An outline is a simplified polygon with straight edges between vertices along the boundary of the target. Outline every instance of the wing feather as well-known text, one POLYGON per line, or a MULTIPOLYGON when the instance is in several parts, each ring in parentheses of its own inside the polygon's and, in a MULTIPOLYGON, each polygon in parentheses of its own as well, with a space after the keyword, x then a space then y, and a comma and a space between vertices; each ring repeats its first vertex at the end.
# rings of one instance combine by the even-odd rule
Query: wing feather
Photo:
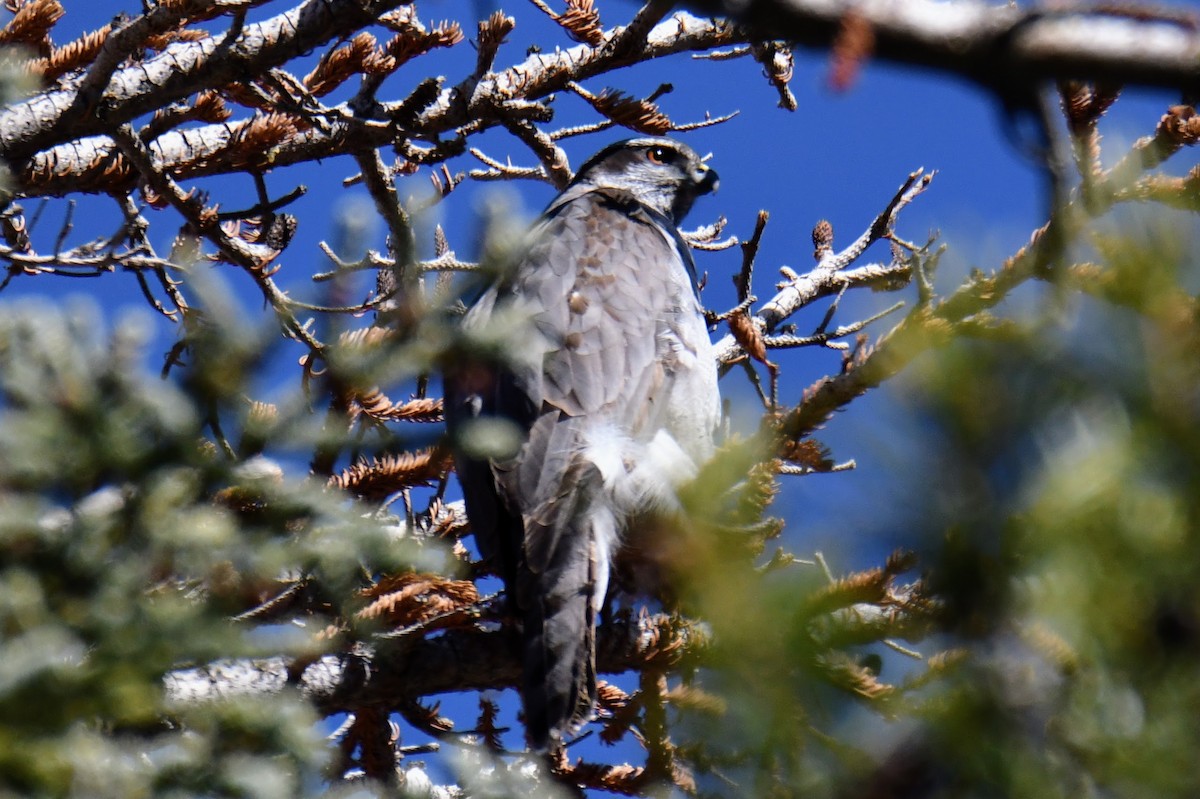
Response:
POLYGON ((535 233, 536 239, 511 285, 515 295, 536 298, 534 323, 546 342, 542 376, 530 381, 530 390, 540 389, 540 396, 530 396, 571 416, 625 420, 652 398, 644 394, 658 383, 644 378, 657 370, 660 332, 671 307, 663 307, 663 300, 676 307, 692 297, 679 297, 679 284, 662 264, 681 261, 674 242, 644 209, 611 191, 597 190, 559 205, 535 233))

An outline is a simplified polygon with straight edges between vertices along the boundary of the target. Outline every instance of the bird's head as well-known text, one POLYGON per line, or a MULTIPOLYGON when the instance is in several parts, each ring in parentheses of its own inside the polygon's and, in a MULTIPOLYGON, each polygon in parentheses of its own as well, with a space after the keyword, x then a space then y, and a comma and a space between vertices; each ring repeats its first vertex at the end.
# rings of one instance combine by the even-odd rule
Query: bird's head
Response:
POLYGON ((689 211, 697 197, 715 190, 718 184, 718 174, 706 165, 693 149, 675 140, 661 137, 645 137, 625 140, 607 146, 586 161, 576 175, 574 183, 628 191, 640 202, 679 223, 689 211))

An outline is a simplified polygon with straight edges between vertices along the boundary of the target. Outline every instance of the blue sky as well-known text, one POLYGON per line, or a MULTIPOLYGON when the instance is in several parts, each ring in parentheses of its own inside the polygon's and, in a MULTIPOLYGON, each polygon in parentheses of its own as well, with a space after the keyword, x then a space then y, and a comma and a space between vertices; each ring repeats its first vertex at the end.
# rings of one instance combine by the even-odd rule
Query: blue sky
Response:
MULTIPOLYGON (((750 58, 715 63, 675 57, 616 72, 584 84, 592 92, 609 87, 642 96, 667 81, 676 88, 659 102, 673 120, 686 122, 739 110, 732 122, 680 136, 701 153, 709 152, 721 179, 720 192, 697 203, 687 228, 727 216, 729 233, 748 237, 760 207, 772 213, 757 261, 755 293, 767 299, 783 264, 802 272, 812 264, 810 230, 819 219, 830 219, 837 233, 835 246, 846 246, 865 228, 912 169, 921 166, 938 172, 931 188, 902 214, 898 234, 918 242, 935 230, 949 247, 937 284, 949 293, 969 268, 994 269, 1044 221, 1041 172, 1022 152, 996 104, 974 86, 940 75, 868 61, 851 89, 836 93, 829 88, 826 55, 799 51, 792 85, 800 110, 790 113, 776 107, 777 95, 750 58)), ((856 471, 788 479, 777 511, 789 518, 786 541, 800 556, 824 549, 836 571, 877 564, 882 553, 914 532, 895 528, 906 501, 891 478, 921 441, 906 423, 902 380, 858 400, 818 434, 839 461, 856 459, 856 471)), ((333 236, 332 218, 349 202, 369 202, 362 190, 342 188, 341 179, 358 171, 347 158, 271 172, 266 181, 275 196, 307 184, 309 194, 287 209, 301 219, 297 239, 283 257, 279 281, 300 294, 310 290, 309 275, 331 267, 315 245, 333 236)), ((1 305, 34 295, 58 301, 71 294, 87 294, 110 312, 145 307, 133 279, 116 275, 88 281, 40 276, 18 279, 0 298, 1 305)), ((1140 92, 1119 100, 1102 128, 1111 147, 1151 132, 1162 111, 1177 98, 1162 92, 1140 92)), ((437 211, 453 248, 464 258, 472 258, 481 198, 499 186, 467 183, 455 191, 437 211)), ((575 44, 529 3, 502 7, 517 18, 517 27, 497 59, 498 68, 519 62, 533 41, 545 50, 575 44)), ((397 99, 436 69, 455 83, 473 68, 474 52, 466 41, 451 50, 412 62, 384 85, 382 99, 397 99)), ((840 354, 831 350, 808 349, 774 354, 783 369, 781 400, 793 402, 810 382, 839 368, 840 354)), ((68 12, 54 34, 59 44, 78 31, 95 29, 119 11, 139 12, 141 3, 63 0, 68 12)), ((698 255, 698 268, 709 273, 705 302, 720 311, 735 303, 729 278, 740 266, 740 252, 698 255)), ((457 19, 470 39, 477 19, 494 8, 481 2, 423 2, 416 7, 423 22, 457 19)), ((75 238, 114 228, 116 217, 109 202, 80 197, 75 238)), ((532 166, 534 158, 517 139, 499 130, 472 142, 494 157, 532 166)), ((845 324, 915 294, 911 288, 897 295, 848 296, 835 320, 845 324)), ((254 201, 249 179, 233 178, 202 182, 225 207, 245 207, 254 201)), ((550 185, 530 182, 509 184, 530 217, 554 196, 550 185)), ((564 143, 574 166, 605 144, 628 134, 612 130, 564 143)), ((557 127, 596 119, 580 98, 562 95, 555 104, 557 127)), ((600 8, 606 24, 622 24, 636 11, 633 3, 605 1, 600 8)), ((245 281, 232 280, 248 314, 265 316, 258 293, 245 281)), ((298 382, 297 350, 286 350, 272 379, 298 382)), ((724 380, 723 391, 738 402, 753 402, 743 378, 735 371, 724 380)), ((37 236, 52 241, 60 211, 48 209, 37 236)), ((290 1, 269 3, 249 15, 253 22, 295 5, 290 1)), ((824 312, 824 305, 796 318, 800 333, 809 332, 824 312)), ((427 172, 403 182, 400 192, 427 192, 427 172)), ((176 223, 162 219, 157 244, 165 253, 176 223)), ((464 172, 480 165, 467 154, 449 165, 464 172)), ((176 335, 167 322, 159 322, 159 342, 170 342, 176 335)), ((152 350, 151 366, 157 370, 167 343, 152 350)), ((168 212, 147 212, 152 229, 168 212)), ((868 329, 877 336, 889 327, 886 319, 868 329)), ((870 255, 885 260, 888 251, 879 246, 870 255)), ((377 229, 373 246, 382 247, 382 232, 377 229)))

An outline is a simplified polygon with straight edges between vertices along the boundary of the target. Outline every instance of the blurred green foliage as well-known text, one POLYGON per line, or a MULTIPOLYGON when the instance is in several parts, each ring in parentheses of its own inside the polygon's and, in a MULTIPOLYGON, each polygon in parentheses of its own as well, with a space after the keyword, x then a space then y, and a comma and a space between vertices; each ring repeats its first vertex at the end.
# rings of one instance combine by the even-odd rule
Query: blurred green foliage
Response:
MULTIPOLYGON (((141 325, 128 320, 110 331, 90 307, 6 306, 0 314, 0 795, 101 797, 186 796, 290 797, 320 792, 328 751, 317 733, 313 708, 293 692, 192 706, 167 706, 162 679, 172 669, 226 658, 320 653, 314 635, 269 635, 229 618, 297 574, 312 576, 334 616, 365 579, 364 563, 382 569, 407 567, 419 554, 395 539, 388 526, 321 484, 289 478, 263 457, 237 463, 212 445, 203 420, 219 413, 228 432, 243 430, 251 413, 243 391, 262 342, 237 326, 210 326, 194 341, 186 379, 168 382, 145 374, 141 325)), ((273 444, 286 447, 290 427, 281 423, 268 432, 273 444)))
POLYGON ((939 641, 969 653, 956 675, 933 689, 917 715, 917 729, 902 738, 859 796, 1184 797, 1200 795, 1200 771, 1194 766, 1200 738, 1200 435, 1200 335, 1194 299, 1185 288, 1200 276, 1186 227, 1148 230, 1132 225, 1094 239, 1104 272, 1095 295, 1051 293, 1043 308, 1013 311, 1028 318, 1021 335, 1001 342, 961 341, 921 362, 902 380, 923 444, 912 456, 912 495, 922 498, 910 524, 945 610, 946 629, 939 641))

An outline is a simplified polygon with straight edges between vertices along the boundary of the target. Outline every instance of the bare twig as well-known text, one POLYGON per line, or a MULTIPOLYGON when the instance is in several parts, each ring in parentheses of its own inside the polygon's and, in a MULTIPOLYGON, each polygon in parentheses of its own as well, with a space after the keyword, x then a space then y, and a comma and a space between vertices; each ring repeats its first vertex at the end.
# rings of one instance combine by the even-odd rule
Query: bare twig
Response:
MULTIPOLYGON (((925 173, 919 169, 911 173, 883 210, 873 221, 870 227, 848 247, 836 253, 830 248, 819 250, 820 261, 814 269, 803 275, 786 268, 782 270, 786 279, 779 287, 779 292, 753 315, 752 322, 763 334, 771 334, 777 326, 801 308, 823 297, 836 294, 842 290, 847 280, 844 270, 860 257, 869 245, 888 235, 899 212, 929 186, 934 173, 925 173)), ((741 348, 736 338, 730 334, 714 345, 718 363, 726 367, 741 357, 741 348)), ((902 274, 903 269, 892 266, 885 269, 893 274, 902 274)), ((873 281, 879 280, 882 276, 878 269, 869 277, 873 281)), ((868 273, 861 272, 855 276, 858 280, 866 278, 868 273)))
POLYGON ((177 211, 187 219, 197 235, 202 236, 215 245, 223 257, 240 266, 253 278, 274 310, 284 331, 290 336, 303 343, 315 354, 324 347, 288 309, 288 299, 265 271, 262 252, 238 238, 225 233, 214 211, 203 206, 193 193, 184 192, 173 179, 162 170, 149 150, 127 124, 112 131, 113 139, 154 192, 166 198, 177 211))
POLYGON ((903 308, 905 303, 901 301, 896 303, 884 310, 856 322, 840 326, 832 331, 816 333, 810 336, 776 335, 764 337, 765 346, 769 349, 779 349, 818 345, 839 348, 845 348, 844 344, 839 346, 835 344, 836 340, 857 333, 870 324, 903 308))
POLYGON ((469 173, 473 178, 483 180, 514 179, 533 178, 553 182, 544 167, 516 167, 508 163, 497 161, 476 148, 471 148, 470 153, 490 168, 489 170, 473 170, 469 173))

